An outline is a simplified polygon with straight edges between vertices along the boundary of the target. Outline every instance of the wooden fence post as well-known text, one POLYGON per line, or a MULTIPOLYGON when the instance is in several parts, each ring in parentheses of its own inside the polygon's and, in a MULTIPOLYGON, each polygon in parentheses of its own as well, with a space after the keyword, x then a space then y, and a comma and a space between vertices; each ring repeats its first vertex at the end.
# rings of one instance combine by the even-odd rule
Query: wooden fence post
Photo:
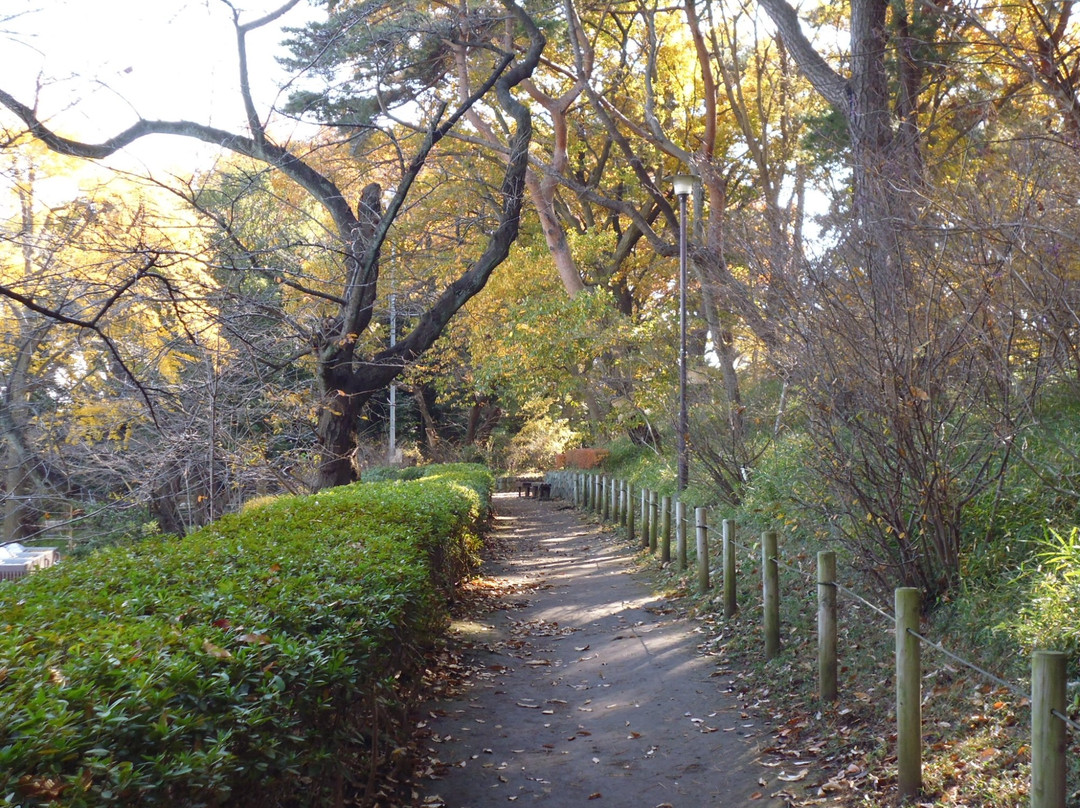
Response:
POLYGON ((837 592, 835 584, 836 580, 836 554, 832 551, 819 551, 817 556, 818 588, 818 645, 819 697, 824 702, 834 702, 838 696, 837 675, 838 670, 837 657, 837 592))
POLYGON ((1067 655, 1061 652, 1040 650, 1034 652, 1032 660, 1031 749, 1031 808, 1063 808, 1066 804, 1066 728, 1064 722, 1052 713, 1056 711, 1063 714, 1066 708, 1066 665, 1067 655))
POLYGON ((735 522, 729 518, 722 521, 722 542, 723 583, 724 611, 725 617, 731 618, 737 612, 735 545, 734 535, 735 531, 735 522))
POLYGON ((661 498, 661 527, 660 534, 661 563, 669 563, 671 560, 671 531, 672 525, 671 502, 671 497, 666 495, 661 498))
POLYGON ((628 540, 633 543, 635 536, 635 520, 634 497, 633 485, 628 481, 626 492, 627 506, 626 521, 628 540))
POLYGON ((922 788, 921 760, 921 642, 912 632, 919 632, 920 592, 917 588, 904 587, 895 590, 895 613, 897 749, 898 785, 901 799, 917 797, 922 788))
POLYGON ((658 495, 655 490, 651 490, 649 497, 649 509, 650 513, 649 520, 650 529, 649 540, 649 548, 651 552, 655 552, 658 545, 658 495))
POLYGON ((677 499, 675 504, 676 540, 676 556, 678 569, 683 572, 687 567, 687 526, 686 521, 685 504, 681 499, 677 499))
POLYGON ((610 521, 612 513, 611 493, 610 478, 606 475, 601 476, 601 482, 603 489, 602 500, 603 504, 602 511, 602 517, 603 521, 610 521))
POLYGON ((629 482, 623 479, 620 484, 620 515, 619 522, 622 527, 626 528, 628 520, 629 490, 629 482))
POLYGON ((643 487, 641 491, 640 502, 640 523, 641 539, 640 544, 641 548, 647 548, 649 544, 649 536, 648 505, 649 493, 648 489, 643 487))
POLYGON ((703 594, 710 590, 710 577, 708 547, 708 538, 707 509, 702 506, 695 509, 696 521, 696 544, 698 580, 698 590, 703 594))
POLYGON ((765 656, 768 661, 774 658, 780 653, 779 569, 777 532, 767 531, 762 534, 762 574, 765 646, 765 656))

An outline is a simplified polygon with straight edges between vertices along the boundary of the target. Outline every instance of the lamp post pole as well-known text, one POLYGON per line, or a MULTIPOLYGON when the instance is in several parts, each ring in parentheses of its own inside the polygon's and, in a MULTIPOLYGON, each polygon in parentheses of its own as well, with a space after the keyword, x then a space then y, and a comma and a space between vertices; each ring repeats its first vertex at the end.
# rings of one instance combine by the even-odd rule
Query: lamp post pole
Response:
POLYGON ((697 181, 696 177, 683 174, 672 178, 675 193, 679 201, 679 314, 680 336, 679 359, 679 407, 677 445, 678 457, 677 488, 680 499, 687 486, 688 480, 688 448, 687 444, 688 424, 687 395, 687 207, 688 197, 697 181))
MULTIPOLYGON (((389 395, 388 455, 387 463, 393 465, 396 461, 397 426, 396 422, 397 410, 397 384, 392 382, 390 386, 389 395)), ((389 344, 391 348, 396 347, 397 335, 396 286, 394 272, 394 262, 396 254, 392 247, 391 260, 389 306, 389 344)))

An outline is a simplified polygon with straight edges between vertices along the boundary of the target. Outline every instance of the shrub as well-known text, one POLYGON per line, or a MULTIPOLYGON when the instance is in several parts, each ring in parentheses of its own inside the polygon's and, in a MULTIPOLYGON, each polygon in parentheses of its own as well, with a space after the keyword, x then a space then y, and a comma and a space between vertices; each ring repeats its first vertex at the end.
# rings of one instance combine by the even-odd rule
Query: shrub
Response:
POLYGON ((507 460, 509 471, 514 472, 530 469, 547 469, 554 468, 556 464, 556 456, 561 453, 578 438, 565 419, 556 419, 545 415, 529 421, 522 428, 510 441, 507 460))
POLYGON ((1074 526, 1068 531, 1060 532, 1048 526, 1038 558, 1042 565, 1031 576, 1029 599, 1012 619, 1006 621, 1004 627, 1027 653, 1035 649, 1051 649, 1067 652, 1074 672, 1080 671, 1080 577, 1080 528, 1074 526))
POLYGON ((376 466, 364 470, 361 475, 361 481, 366 482, 376 482, 392 480, 400 481, 420 479, 424 474, 424 467, 412 466, 403 467, 391 466, 376 466))
POLYGON ((286 803, 301 788, 314 805, 344 792, 351 777, 401 741, 400 706, 422 666, 425 647, 444 625, 447 588, 472 555, 492 478, 481 468, 433 468, 423 480, 353 485, 303 497, 282 497, 224 518, 182 540, 160 536, 130 547, 114 547, 3 587, 0 601, 0 802, 24 805, 270 805, 286 803))

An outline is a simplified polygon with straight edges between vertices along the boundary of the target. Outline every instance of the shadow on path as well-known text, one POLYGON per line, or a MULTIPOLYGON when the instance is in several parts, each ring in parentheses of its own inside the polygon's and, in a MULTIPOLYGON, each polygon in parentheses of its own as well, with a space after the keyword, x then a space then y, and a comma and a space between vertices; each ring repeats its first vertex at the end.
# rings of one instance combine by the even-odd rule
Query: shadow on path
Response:
POLYGON ((428 746, 441 762, 433 778, 419 782, 423 805, 451 808, 487 808, 512 802, 558 806, 613 805, 622 808, 699 808, 784 805, 759 783, 755 757, 759 725, 741 713, 731 694, 725 693, 708 659, 695 653, 700 636, 632 573, 632 552, 611 533, 583 523, 568 505, 500 495, 495 499, 496 537, 502 557, 485 563, 484 576, 512 592, 497 609, 475 620, 455 624, 456 634, 467 647, 465 663, 473 668, 469 683, 458 699, 427 705, 428 746))

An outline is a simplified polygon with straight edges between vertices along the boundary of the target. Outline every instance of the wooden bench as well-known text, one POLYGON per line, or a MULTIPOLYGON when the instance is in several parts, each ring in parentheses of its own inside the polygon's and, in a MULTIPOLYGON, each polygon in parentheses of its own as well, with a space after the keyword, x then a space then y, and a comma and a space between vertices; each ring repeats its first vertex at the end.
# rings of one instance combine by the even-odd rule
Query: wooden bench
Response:
POLYGON ((516 490, 518 497, 533 498, 540 500, 550 500, 552 487, 551 484, 530 480, 518 480, 516 484, 516 490))

